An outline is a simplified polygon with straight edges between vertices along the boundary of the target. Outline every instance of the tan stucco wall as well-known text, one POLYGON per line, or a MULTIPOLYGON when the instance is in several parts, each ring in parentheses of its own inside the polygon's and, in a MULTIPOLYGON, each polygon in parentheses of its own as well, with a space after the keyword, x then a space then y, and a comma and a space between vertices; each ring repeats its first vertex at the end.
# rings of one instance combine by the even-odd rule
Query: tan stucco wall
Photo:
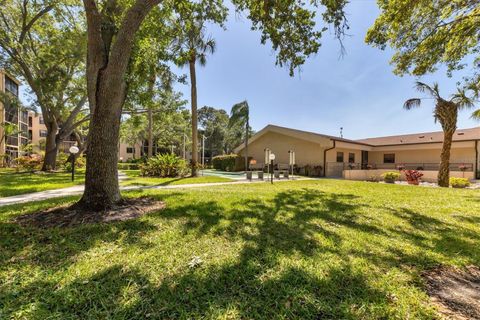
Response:
POLYGON ((47 130, 46 126, 44 124, 40 124, 40 120, 41 114, 35 114, 34 112, 30 112, 28 117, 32 117, 32 126, 29 127, 29 130, 32 130, 32 136, 31 143, 33 146, 35 151, 39 151, 40 149, 40 143, 46 139, 45 137, 40 137, 40 130, 47 130))
MULTIPOLYGON (((325 148, 320 145, 320 144, 303 140, 274 132, 267 132, 251 143, 248 148, 249 157, 251 157, 259 163, 264 163, 264 149, 268 148, 276 155, 275 163, 288 164, 289 162, 289 156, 288 151, 291 150, 295 151, 296 164, 302 166, 309 164, 310 165, 323 165, 323 152, 325 148)), ((324 144, 328 145, 330 139, 325 139, 324 144)), ((244 156, 244 149, 239 153, 244 156)))
MULTIPOLYGON (((395 170, 379 169, 374 170, 344 170, 343 177, 348 180, 363 180, 361 181, 370 180, 373 178, 380 181, 383 179, 381 175, 386 172, 393 171, 395 170)), ((422 181, 431 182, 437 182, 438 171, 421 171, 424 175, 421 179, 422 181)), ((450 177, 466 178, 470 180, 474 179, 474 172, 470 172, 450 171, 450 177)), ((400 180, 405 180, 405 176, 402 172, 400 180)))
MULTIPOLYGON (((441 148, 436 149, 409 150, 369 151, 369 163, 383 164, 384 154, 393 153, 395 154, 395 163, 440 163, 440 158, 441 148)), ((475 163, 475 152, 474 143, 469 147, 465 147, 457 148, 454 142, 451 151, 450 163, 475 163)))
MULTIPOLYGON (((127 153, 127 148, 131 147, 131 145, 123 142, 120 142, 119 147, 119 160, 120 162, 124 162, 130 159, 134 159, 134 155, 131 153, 127 153)), ((142 144, 138 143, 133 147, 135 147, 135 158, 137 159, 141 157, 141 145, 142 144)))
MULTIPOLYGON (((348 163, 349 159, 349 153, 354 153, 355 155, 354 163, 361 163, 361 150, 352 149, 343 147, 339 148, 335 148, 327 151, 327 158, 325 174, 326 177, 341 177, 344 167, 344 163, 348 163), (343 153, 343 163, 336 163, 337 157, 336 159, 338 151, 343 153)), ((356 145, 352 147, 356 147, 356 145)))
POLYGON ((349 157, 349 153, 354 153, 355 155, 355 163, 361 163, 361 150, 355 150, 344 148, 334 148, 336 149, 329 150, 327 153, 327 163, 332 162, 336 162, 337 152, 343 152, 344 156, 344 163, 348 163, 349 157))

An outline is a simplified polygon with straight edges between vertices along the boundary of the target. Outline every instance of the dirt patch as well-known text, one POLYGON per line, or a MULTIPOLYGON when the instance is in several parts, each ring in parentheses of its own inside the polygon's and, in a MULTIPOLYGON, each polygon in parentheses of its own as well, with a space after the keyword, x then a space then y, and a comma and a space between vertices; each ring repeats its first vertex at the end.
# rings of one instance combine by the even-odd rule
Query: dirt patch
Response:
POLYGON ((448 319, 480 319, 480 268, 474 266, 470 266, 463 270, 451 267, 439 267, 424 273, 423 276, 426 282, 426 289, 432 300, 437 306, 440 312, 448 319))
POLYGON ((25 226, 32 226, 40 228, 63 227, 69 227, 82 224, 93 223, 124 221, 137 218, 148 213, 160 210, 165 208, 165 203, 150 198, 142 197, 143 198, 126 199, 114 207, 108 210, 97 212, 71 207, 65 206, 53 208, 29 214, 19 216, 14 220, 19 224, 25 226))

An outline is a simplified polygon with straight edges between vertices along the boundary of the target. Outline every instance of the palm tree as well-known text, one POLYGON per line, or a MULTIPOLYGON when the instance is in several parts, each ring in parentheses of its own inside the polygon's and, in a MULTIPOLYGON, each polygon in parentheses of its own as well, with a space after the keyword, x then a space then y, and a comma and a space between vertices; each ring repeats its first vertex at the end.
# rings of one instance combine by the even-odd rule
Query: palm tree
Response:
POLYGON ((247 172, 249 168, 248 161, 248 150, 249 128, 249 106, 247 100, 236 104, 232 107, 231 111, 231 115, 229 121, 229 126, 230 128, 235 125, 245 126, 245 169, 247 172))
POLYGON ((195 21, 187 21, 182 28, 182 33, 175 42, 174 46, 179 55, 176 63, 181 66, 189 65, 191 88, 191 102, 192 124, 192 159, 191 163, 192 167, 192 176, 197 176, 198 152, 198 125, 197 102, 196 71, 196 62, 198 61, 201 66, 205 66, 207 55, 214 53, 216 45, 214 39, 213 39, 205 34, 205 29, 203 20, 195 21))
MULTIPOLYGON (((444 135, 443 144, 441 154, 441 160, 438 175, 438 185, 442 187, 449 187, 449 169, 450 153, 453 136, 457 128, 457 121, 459 109, 460 110, 474 107, 474 101, 466 95, 466 91, 463 89, 458 89, 457 93, 451 96, 449 100, 442 98, 439 91, 439 87, 437 83, 434 83, 433 87, 421 82, 417 82, 415 87, 419 92, 429 94, 435 101, 434 116, 435 122, 440 121, 444 135)), ((422 98, 413 98, 407 100, 404 104, 404 108, 408 110, 420 106, 422 98)))

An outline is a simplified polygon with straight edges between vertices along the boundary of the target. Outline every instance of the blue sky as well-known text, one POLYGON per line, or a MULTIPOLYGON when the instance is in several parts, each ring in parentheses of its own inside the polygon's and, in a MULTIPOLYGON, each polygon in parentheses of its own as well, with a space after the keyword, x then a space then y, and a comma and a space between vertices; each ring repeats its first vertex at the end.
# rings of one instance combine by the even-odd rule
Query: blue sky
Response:
MULTIPOLYGON (((426 100, 418 110, 406 111, 402 109, 403 102, 409 98, 419 96, 413 87, 415 78, 409 76, 399 77, 394 75, 389 61, 392 54, 390 50, 382 51, 364 44, 364 38, 367 30, 373 23, 379 12, 375 1, 352 1, 347 8, 351 36, 345 39, 347 55, 339 59, 339 44, 329 32, 325 33, 318 54, 310 58, 302 68, 302 72, 291 78, 286 68, 275 67, 275 55, 268 45, 262 46, 259 40, 259 33, 251 31, 249 19, 231 14, 226 31, 217 28, 209 30, 217 43, 217 51, 209 59, 206 66, 197 68, 198 97, 199 106, 207 105, 229 111, 234 103, 247 99, 251 109, 251 123, 254 130, 259 130, 269 123, 299 129, 334 135, 339 135, 339 128, 343 127, 344 137, 352 139, 377 136, 426 131, 441 130, 440 125, 434 123, 432 115, 432 101, 426 100)), ((462 74, 455 74, 453 78, 446 77, 444 71, 420 78, 426 83, 439 82, 441 92, 446 96, 455 92, 455 82, 461 79, 462 74)), ((478 122, 470 119, 470 111, 463 111, 459 118, 459 128, 479 126, 478 122)), ((189 99, 189 86, 178 85, 178 89, 189 99)), ((188 71, 185 67, 182 72, 188 71)))

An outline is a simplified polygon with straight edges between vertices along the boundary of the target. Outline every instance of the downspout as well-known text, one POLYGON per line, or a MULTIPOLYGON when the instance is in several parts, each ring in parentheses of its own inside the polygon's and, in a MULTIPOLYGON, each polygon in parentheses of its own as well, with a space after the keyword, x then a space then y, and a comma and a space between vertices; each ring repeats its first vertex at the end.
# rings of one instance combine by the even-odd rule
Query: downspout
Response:
POLYGON ((330 148, 324 150, 324 161, 323 172, 323 176, 326 177, 326 159, 327 151, 331 150, 336 148, 336 140, 332 139, 330 140, 333 141, 333 146, 330 148))

